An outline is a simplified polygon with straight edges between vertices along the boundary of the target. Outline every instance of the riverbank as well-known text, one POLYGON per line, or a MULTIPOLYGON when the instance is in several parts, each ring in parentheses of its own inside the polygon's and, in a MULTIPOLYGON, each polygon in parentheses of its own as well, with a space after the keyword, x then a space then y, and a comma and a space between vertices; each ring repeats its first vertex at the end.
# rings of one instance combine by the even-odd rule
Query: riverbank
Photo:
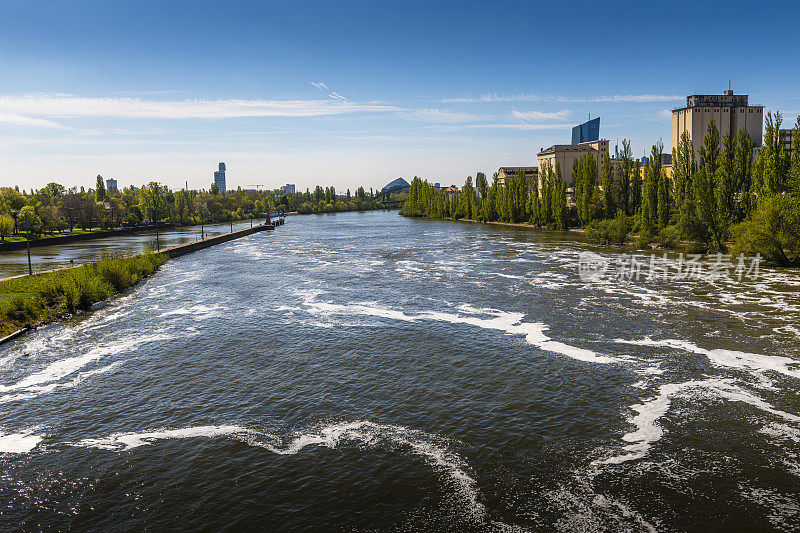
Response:
MULTIPOLYGON (((110 230, 95 230, 71 234, 39 238, 32 239, 30 242, 30 247, 35 247, 55 245, 125 235, 129 235, 151 231, 155 231, 155 225, 145 225, 135 227, 110 230)), ((0 244, 0 253, 7 251, 19 250, 27 248, 28 244, 23 236, 19 241, 15 235, 15 240, 11 240, 7 239, 5 243, 0 244)), ((159 229, 165 230, 174 228, 170 223, 165 225, 159 225, 159 229)))
POLYGON ((2 341, 11 340, 26 330, 87 310, 94 304, 132 287, 150 275, 168 260, 206 248, 258 232, 275 229, 273 225, 260 225, 169 248, 159 252, 147 252, 133 256, 107 259, 78 266, 57 269, 29 276, 25 275, 11 277, 0 280, 0 336, 2 341))

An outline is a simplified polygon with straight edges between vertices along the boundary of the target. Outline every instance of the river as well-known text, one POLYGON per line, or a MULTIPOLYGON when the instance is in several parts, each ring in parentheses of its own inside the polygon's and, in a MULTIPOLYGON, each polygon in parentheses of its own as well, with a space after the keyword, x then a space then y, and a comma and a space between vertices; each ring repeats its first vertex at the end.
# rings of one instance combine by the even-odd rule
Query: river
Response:
MULTIPOLYGON (((800 519, 800 272, 765 269, 744 278, 583 279, 578 273, 579 259, 587 255, 612 263, 628 250, 588 246, 574 236, 493 225, 406 219, 391 211, 291 217, 286 225, 173 260, 137 288, 80 318, 42 328, 0 348, 0 522, 5 530, 80 530, 183 529, 289 531, 606 531, 797 530, 800 519)), ((675 266, 681 259, 672 253, 663 260, 675 266)))

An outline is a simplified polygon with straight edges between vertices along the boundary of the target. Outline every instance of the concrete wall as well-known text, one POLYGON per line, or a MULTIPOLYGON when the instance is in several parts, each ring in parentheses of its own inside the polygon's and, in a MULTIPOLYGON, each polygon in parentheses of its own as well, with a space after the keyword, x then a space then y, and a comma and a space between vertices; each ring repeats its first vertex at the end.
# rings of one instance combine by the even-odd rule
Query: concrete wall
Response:
POLYGON ((275 229, 273 225, 259 225, 253 227, 235 231, 235 232, 223 234, 200 241, 188 243, 165 249, 161 253, 168 255, 170 259, 212 246, 262 231, 275 229))

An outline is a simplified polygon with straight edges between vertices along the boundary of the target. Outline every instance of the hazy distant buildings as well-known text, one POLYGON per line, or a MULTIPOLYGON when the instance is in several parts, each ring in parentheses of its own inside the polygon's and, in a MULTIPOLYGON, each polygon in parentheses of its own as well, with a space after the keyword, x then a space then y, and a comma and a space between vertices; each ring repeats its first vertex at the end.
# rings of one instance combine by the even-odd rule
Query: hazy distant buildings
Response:
POLYGON ((295 184, 286 184, 280 189, 283 194, 293 194, 297 191, 296 190, 295 184))
POLYGON ((683 132, 687 132, 692 141, 695 154, 698 155, 709 123, 714 120, 719 131, 721 140, 725 134, 734 136, 742 129, 746 130, 749 134, 755 148, 762 145, 763 118, 763 106, 753 106, 748 104, 748 95, 735 95, 731 89, 723 91, 723 95, 695 95, 687 96, 687 106, 672 110, 672 149, 677 147, 683 132))
POLYGON ((112 178, 108 178, 110 179, 106 179, 106 190, 108 193, 115 192, 118 190, 118 181, 112 178))
POLYGON ((590 142, 599 140, 600 117, 597 117, 572 128, 572 146, 586 142, 590 142))
POLYGON ((226 192, 226 166, 224 162, 220 162, 218 171, 214 171, 214 183, 217 187, 220 193, 226 192))

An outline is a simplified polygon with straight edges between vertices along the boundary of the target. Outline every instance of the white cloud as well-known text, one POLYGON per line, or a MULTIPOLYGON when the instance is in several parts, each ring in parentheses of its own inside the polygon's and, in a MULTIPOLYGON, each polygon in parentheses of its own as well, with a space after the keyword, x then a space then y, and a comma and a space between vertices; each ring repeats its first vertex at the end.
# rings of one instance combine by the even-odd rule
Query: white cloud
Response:
POLYGON ((137 98, 94 98, 65 95, 23 95, 19 96, 0 96, 0 115, 30 117, 62 117, 66 118, 87 117, 151 118, 164 119, 218 119, 244 117, 304 117, 334 115, 348 113, 398 111, 399 107, 383 104, 350 102, 339 96, 332 100, 244 100, 240 99, 222 100, 145 100, 137 98))
POLYGON ((548 102, 571 103, 635 102, 639 103, 677 101, 683 100, 685 97, 673 95, 639 94, 574 97, 569 96, 525 94, 511 95, 507 95, 487 94, 479 97, 459 97, 442 99, 442 103, 481 103, 504 102, 548 102))
POLYGON ((329 90, 327 85, 325 83, 319 82, 310 82, 312 86, 316 87, 317 88, 322 91, 326 92, 329 90))
POLYGON ((527 111, 522 111, 512 110, 511 114, 515 118, 526 121, 530 120, 535 121, 542 121, 555 120, 562 121, 567 119, 572 112, 569 110, 563 110, 552 112, 544 112, 535 110, 527 111))
POLYGON ((469 113, 459 112, 435 108, 418 108, 413 110, 403 113, 405 117, 419 120, 442 123, 465 122, 476 120, 477 116, 469 113))
POLYGON ((332 92, 328 95, 332 98, 345 101, 347 101, 349 100, 345 97, 335 92, 332 92))
POLYGON ((39 127, 58 129, 64 129, 65 127, 56 122, 44 119, 30 117, 16 114, 0 113, 0 123, 11 124, 20 126, 39 127))
POLYGON ((672 115, 672 111, 669 109, 663 109, 658 111, 656 115, 658 119, 671 119, 672 115))

